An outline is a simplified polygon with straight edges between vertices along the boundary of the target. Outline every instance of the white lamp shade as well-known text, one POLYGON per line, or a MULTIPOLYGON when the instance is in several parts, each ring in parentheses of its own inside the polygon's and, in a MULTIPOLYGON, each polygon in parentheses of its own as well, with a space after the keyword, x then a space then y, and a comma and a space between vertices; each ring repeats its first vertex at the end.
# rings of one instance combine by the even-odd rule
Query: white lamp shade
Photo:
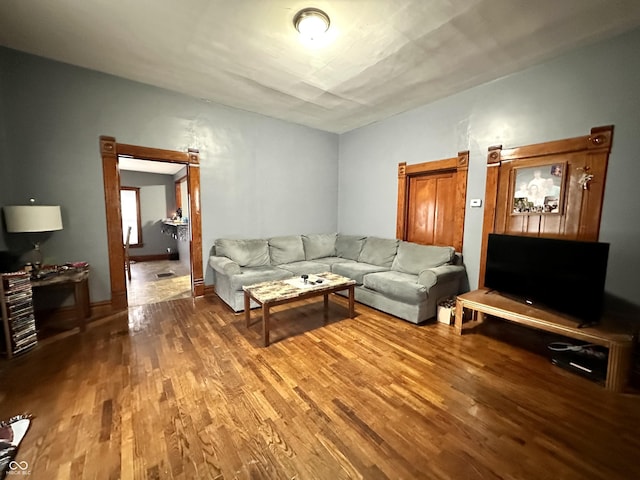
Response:
POLYGON ((60 206, 31 205, 29 206, 7 206, 3 207, 8 232, 14 233, 41 232, 63 230, 60 206))

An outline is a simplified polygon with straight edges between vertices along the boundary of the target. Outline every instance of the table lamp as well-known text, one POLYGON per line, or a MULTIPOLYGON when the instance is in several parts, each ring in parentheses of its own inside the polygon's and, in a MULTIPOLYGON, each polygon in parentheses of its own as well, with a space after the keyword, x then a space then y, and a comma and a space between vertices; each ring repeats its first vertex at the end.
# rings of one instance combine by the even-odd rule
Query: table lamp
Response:
MULTIPOLYGON (((6 222, 7 232, 12 233, 37 233, 61 230, 63 229, 60 206, 39 205, 35 205, 35 201, 31 198, 31 204, 22 206, 7 206, 3 207, 6 222)), ((30 238, 34 248, 32 255, 34 259, 34 263, 42 263, 42 254, 40 250, 40 241, 35 237, 30 238)))

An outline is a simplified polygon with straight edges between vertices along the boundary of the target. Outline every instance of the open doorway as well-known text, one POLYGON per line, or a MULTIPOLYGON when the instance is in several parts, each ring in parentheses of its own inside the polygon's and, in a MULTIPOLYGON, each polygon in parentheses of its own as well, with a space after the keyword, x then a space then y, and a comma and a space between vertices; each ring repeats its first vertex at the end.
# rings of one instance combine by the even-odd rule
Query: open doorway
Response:
POLYGON ((172 300, 191 297, 190 280, 190 272, 180 260, 168 260, 132 261, 131 266, 132 277, 127 282, 127 297, 129 306, 138 306, 152 304, 172 300))
MULTIPOLYGON (((186 190, 186 196, 181 197, 181 202, 187 202, 182 207, 182 211, 188 210, 188 222, 172 217, 166 226, 169 230, 174 228, 184 236, 184 248, 188 250, 188 263, 190 290, 190 296, 200 296, 204 294, 201 229, 199 157, 198 151, 191 149, 187 152, 158 149, 117 143, 113 137, 101 136, 100 140, 101 154, 103 162, 103 175, 105 191, 105 202, 109 251, 109 263, 111 283, 111 305, 114 312, 128 307, 126 275, 124 266, 123 219, 120 195, 122 169, 120 163, 130 159, 147 162, 157 167, 171 165, 179 168, 182 172, 180 180, 185 179, 181 184, 186 190)), ((131 259, 136 257, 129 249, 131 259)), ((142 238, 144 238, 144 228, 141 227, 142 238)), ((136 271, 132 267, 132 274, 136 271)))
POLYGON ((118 155, 120 175, 120 203, 124 244, 130 229, 128 253, 130 261, 130 274, 126 283, 128 306, 140 306, 174 299, 191 297, 191 270, 190 266, 188 189, 186 184, 187 168, 184 164, 140 159, 118 155), (177 185, 185 186, 178 191, 177 185))

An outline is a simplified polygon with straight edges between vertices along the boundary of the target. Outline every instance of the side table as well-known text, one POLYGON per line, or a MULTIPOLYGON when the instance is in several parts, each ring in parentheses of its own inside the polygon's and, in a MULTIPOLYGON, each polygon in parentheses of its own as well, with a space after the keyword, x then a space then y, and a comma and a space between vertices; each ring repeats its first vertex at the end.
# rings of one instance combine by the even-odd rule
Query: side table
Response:
POLYGON ((32 289, 42 289, 58 287, 73 287, 77 325, 82 333, 86 330, 86 321, 90 314, 90 299, 88 283, 89 275, 89 267, 81 269, 72 269, 56 273, 41 279, 32 279, 31 282, 32 289))

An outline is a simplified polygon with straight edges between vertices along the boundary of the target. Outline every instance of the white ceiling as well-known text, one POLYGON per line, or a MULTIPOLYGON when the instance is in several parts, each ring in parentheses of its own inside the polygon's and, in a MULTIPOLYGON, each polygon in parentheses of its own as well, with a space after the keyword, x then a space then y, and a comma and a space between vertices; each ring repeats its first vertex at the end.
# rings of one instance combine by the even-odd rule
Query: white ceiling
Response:
POLYGON ((336 133, 345 132, 528 67, 566 51, 640 26, 640 0, 209 0, 1 0, 0 5, 0 45, 176 91, 199 98, 336 133), (331 17, 331 27, 323 45, 310 47, 299 40, 291 20, 298 10, 311 6, 323 9, 331 17))
POLYGON ((120 170, 134 171, 170 175, 174 175, 184 168, 183 164, 160 161, 155 161, 138 159, 122 156, 118 156, 118 165, 120 170))

